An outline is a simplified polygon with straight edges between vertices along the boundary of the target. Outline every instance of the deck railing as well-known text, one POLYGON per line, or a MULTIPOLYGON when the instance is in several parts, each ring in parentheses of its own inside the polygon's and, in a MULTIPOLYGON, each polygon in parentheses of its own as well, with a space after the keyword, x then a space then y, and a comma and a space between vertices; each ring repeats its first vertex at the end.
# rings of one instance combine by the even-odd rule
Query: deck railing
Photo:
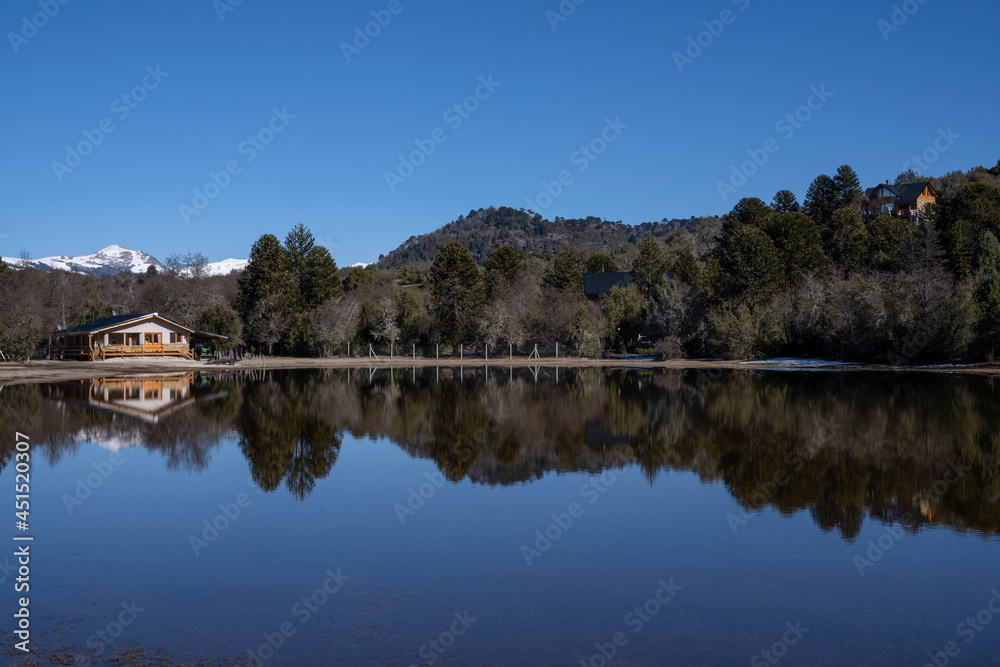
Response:
POLYGON ((148 356, 174 356, 192 359, 193 355, 189 346, 184 344, 145 343, 138 345, 96 345, 92 348, 79 345, 54 345, 52 349, 53 356, 75 358, 91 360, 101 360, 109 358, 148 356))

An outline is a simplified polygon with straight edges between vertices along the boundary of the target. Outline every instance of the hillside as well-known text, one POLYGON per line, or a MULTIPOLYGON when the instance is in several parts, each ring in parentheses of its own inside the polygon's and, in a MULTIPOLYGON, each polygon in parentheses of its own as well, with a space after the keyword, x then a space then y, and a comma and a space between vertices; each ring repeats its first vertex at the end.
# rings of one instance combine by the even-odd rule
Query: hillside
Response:
POLYGON ((692 229, 701 220, 697 218, 631 225, 589 217, 585 219, 556 219, 551 221, 531 212, 504 207, 497 208, 491 207, 467 214, 429 234, 413 236, 395 250, 379 257, 378 268, 428 267, 447 242, 457 241, 467 247, 477 263, 482 264, 493 251, 505 245, 511 245, 529 254, 555 255, 569 245, 584 254, 610 250, 628 244, 635 244, 649 234, 662 240, 681 228, 692 229))

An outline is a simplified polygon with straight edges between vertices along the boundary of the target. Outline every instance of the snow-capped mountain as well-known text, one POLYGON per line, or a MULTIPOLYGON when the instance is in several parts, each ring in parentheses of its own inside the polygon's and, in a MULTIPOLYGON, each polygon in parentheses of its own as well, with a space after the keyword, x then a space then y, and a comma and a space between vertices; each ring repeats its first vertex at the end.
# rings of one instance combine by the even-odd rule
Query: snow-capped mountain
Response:
MULTIPOLYGON (((167 270, 164 264, 148 253, 131 250, 119 245, 111 245, 90 255, 72 256, 60 256, 23 260, 19 258, 3 257, 3 261, 13 268, 18 269, 27 266, 48 271, 57 270, 64 270, 77 273, 95 275, 113 275, 126 271, 134 273, 145 273, 151 265, 160 273, 167 270)), ((205 268, 208 275, 225 275, 234 270, 242 270, 247 264, 249 260, 227 259, 222 261, 206 264, 205 268)))

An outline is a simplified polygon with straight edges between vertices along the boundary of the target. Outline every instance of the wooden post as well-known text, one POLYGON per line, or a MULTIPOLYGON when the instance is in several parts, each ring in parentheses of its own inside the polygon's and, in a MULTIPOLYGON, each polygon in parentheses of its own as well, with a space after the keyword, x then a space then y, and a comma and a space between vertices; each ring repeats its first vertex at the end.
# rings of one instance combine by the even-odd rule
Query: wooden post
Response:
POLYGON ((464 360, 464 343, 460 343, 460 360, 464 360))
POLYGON ((390 359, 393 359, 394 355, 394 344, 391 340, 390 345, 390 359))
POLYGON ((488 343, 486 343, 484 344, 485 356, 485 360, 488 361, 488 343))
POLYGON ((436 360, 440 359, 439 358, 439 344, 436 344, 436 360))
POLYGON ((556 342, 555 345, 555 358, 558 359, 559 355, 558 349, 559 350, 558 346, 558 342, 556 342))
POLYGON ((350 357, 350 343, 348 340, 347 345, 347 356, 350 357))
POLYGON ((415 362, 415 343, 413 343, 413 351, 412 353, 413 359, 415 362))
POLYGON ((512 343, 510 343, 510 360, 512 361, 513 356, 512 351, 512 343))

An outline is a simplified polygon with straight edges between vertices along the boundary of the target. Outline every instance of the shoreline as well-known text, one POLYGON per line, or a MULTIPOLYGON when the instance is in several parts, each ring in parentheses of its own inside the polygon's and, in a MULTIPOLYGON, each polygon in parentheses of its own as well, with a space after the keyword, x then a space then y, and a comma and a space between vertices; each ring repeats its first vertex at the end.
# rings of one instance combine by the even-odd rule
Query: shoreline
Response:
POLYGON ((373 359, 340 357, 336 358, 304 358, 266 357, 235 365, 171 359, 147 358, 114 359, 100 362, 40 360, 23 363, 0 363, 0 385, 70 381, 107 377, 194 372, 236 372, 248 370, 319 370, 324 369, 461 367, 478 368, 486 367, 521 368, 632 368, 678 370, 726 370, 804 372, 911 372, 1000 376, 1000 364, 977 364, 961 366, 893 366, 885 364, 845 364, 841 362, 814 362, 809 365, 802 365, 786 359, 758 362, 711 360, 684 360, 652 361, 641 359, 615 358, 610 359, 562 358, 529 359, 525 358, 469 359, 429 359, 419 358, 373 359))

